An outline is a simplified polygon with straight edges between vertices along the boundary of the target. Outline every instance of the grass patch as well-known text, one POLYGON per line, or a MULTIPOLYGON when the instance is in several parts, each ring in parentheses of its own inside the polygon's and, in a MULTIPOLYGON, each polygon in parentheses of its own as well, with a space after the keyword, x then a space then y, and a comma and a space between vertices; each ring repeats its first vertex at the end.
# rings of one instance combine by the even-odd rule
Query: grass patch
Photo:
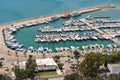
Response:
POLYGON ((45 71, 43 72, 39 72, 35 75, 38 76, 48 76, 53 75, 57 75, 57 72, 55 71, 45 71))

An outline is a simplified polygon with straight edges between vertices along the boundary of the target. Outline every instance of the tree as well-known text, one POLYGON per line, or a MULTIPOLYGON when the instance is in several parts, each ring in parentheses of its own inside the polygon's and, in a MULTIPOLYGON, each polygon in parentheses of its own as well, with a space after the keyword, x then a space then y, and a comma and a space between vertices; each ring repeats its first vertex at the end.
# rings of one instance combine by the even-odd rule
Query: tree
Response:
POLYGON ((96 53, 89 53, 91 54, 87 54, 85 59, 80 65, 80 70, 82 74, 82 78, 84 75, 84 77, 88 77, 89 79, 93 78, 97 76, 97 72, 98 74, 100 70, 99 68, 105 61, 105 60, 102 54, 98 53, 94 54, 96 53))
POLYGON ((112 55, 104 55, 107 62, 108 63, 112 63, 119 62, 120 60, 120 51, 114 51, 112 55))
POLYGON ((113 54, 113 56, 116 56, 119 62, 120 58, 120 51, 114 51, 113 54))
POLYGON ((19 63, 18 52, 16 50, 15 54, 16 54, 17 59, 18 69, 19 67, 19 63))
POLYGON ((64 78, 64 80, 82 80, 77 73, 72 73, 74 74, 66 75, 64 78))
POLYGON ((95 47, 97 54, 99 50, 99 45, 97 44, 95 47))
POLYGON ((78 62, 80 55, 80 54, 76 49, 73 53, 75 58, 77 61, 77 70, 78 74, 80 74, 79 65, 79 60, 78 62))
POLYGON ((22 80, 27 78, 28 77, 26 73, 26 70, 20 69, 16 66, 15 65, 14 71, 16 76, 16 80, 22 80))
POLYGON ((56 61, 54 62, 58 62, 60 58, 60 56, 58 55, 57 55, 52 58, 56 61))
POLYGON ((61 70, 63 69, 63 65, 65 64, 62 63, 59 63, 57 64, 58 66, 61 70))
POLYGON ((28 78, 33 79, 35 75, 35 71, 36 65, 35 58, 34 60, 30 54, 29 57, 27 61, 26 62, 26 69, 25 70, 23 69, 19 69, 18 65, 17 67, 16 65, 14 71, 16 76, 16 80, 22 80, 28 78))
POLYGON ((26 62, 26 71, 28 78, 29 78, 33 79, 35 75, 35 73, 34 73, 37 65, 36 64, 35 58, 34 60, 32 57, 32 55, 29 55, 29 57, 27 61, 26 62))
POLYGON ((43 58, 46 58, 46 54, 44 53, 42 54, 43 58))
POLYGON ((71 57, 70 56, 70 55, 67 56, 68 60, 69 62, 71 57))
POLYGON ((108 78, 107 80, 120 80, 120 74, 111 74, 108 78))
POLYGON ((76 49, 73 53, 76 60, 78 61, 78 60, 80 56, 80 54, 76 49))
POLYGON ((48 78, 44 78, 46 79, 41 79, 44 80, 48 80, 48 78))
POLYGON ((24 51, 24 57, 28 56, 26 55, 27 51, 24 51))
POLYGON ((2 62, 0 62, 0 67, 2 67, 2 62))
POLYGON ((8 55, 10 55, 10 51, 9 50, 7 51, 8 55))
POLYGON ((70 68, 74 71, 76 71, 78 66, 76 65, 78 64, 71 64, 70 68))
POLYGON ((14 71, 16 76, 16 80, 22 80, 28 78, 33 79, 35 75, 35 71, 36 65, 35 58, 34 60, 30 54, 29 57, 26 62, 26 69, 25 70, 21 69, 20 70, 18 66, 15 66, 15 67, 14 71))
POLYGON ((9 76, 5 75, 1 75, 0 73, 0 80, 12 80, 9 76))

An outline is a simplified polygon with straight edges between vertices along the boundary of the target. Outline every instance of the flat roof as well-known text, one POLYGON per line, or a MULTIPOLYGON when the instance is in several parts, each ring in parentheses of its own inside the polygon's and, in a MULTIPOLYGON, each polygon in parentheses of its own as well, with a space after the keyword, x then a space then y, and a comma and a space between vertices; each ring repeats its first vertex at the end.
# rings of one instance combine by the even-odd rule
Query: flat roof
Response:
POLYGON ((118 67, 119 66, 120 68, 120 63, 115 63, 111 64, 107 64, 113 67, 118 67))
POLYGON ((39 65, 57 65, 56 62, 52 59, 54 58, 45 58, 41 59, 36 59, 36 64, 39 65))
MULTIPOLYGON (((52 65, 56 65, 55 66, 57 65, 53 58, 44 58, 40 59, 36 59, 36 63, 38 66, 41 65, 50 65, 48 66, 52 65)), ((21 66, 25 66, 26 65, 26 61, 22 61, 24 62, 19 62, 20 67, 21 66)), ((17 62, 14 63, 17 65, 17 62)))

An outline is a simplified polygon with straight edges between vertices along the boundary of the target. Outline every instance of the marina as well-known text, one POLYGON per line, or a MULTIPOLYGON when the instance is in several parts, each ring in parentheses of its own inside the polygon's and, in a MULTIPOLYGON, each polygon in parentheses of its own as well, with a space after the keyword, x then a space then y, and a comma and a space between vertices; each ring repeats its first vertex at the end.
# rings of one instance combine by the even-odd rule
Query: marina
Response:
MULTIPOLYGON (((40 29, 37 31, 45 32, 43 33, 48 32, 46 33, 51 32, 62 32, 73 31, 71 32, 77 31, 92 30, 94 29, 95 30, 99 32, 100 34, 93 35, 89 35, 89 32, 88 35, 85 36, 85 35, 81 37, 80 36, 79 34, 74 34, 74 32, 72 38, 71 36, 72 33, 69 34, 71 35, 66 34, 53 35, 49 35, 45 34, 45 36, 41 35, 36 35, 35 42, 47 42, 45 41, 49 42, 54 41, 52 42, 56 41, 57 42, 61 40, 65 41, 68 40, 79 40, 94 39, 100 38, 103 39, 109 39, 105 33, 104 35, 104 32, 108 34, 107 32, 109 32, 109 29, 108 31, 106 30, 103 32, 98 29, 101 28, 108 27, 106 28, 120 27, 120 19, 105 19, 107 18, 111 18, 109 17, 99 17, 89 16, 86 18, 84 19, 74 20, 72 19, 68 21, 63 22, 63 27, 57 28, 59 27, 53 27, 47 26, 40 29), (85 19, 87 20, 87 22, 91 23, 90 24, 86 23, 85 19), (93 24, 95 27, 95 28, 92 26, 93 24), (90 26, 92 27, 89 27, 90 26)), ((112 38, 116 38, 114 37, 119 36, 119 31, 118 33, 112 34, 111 33, 112 38)))
POLYGON ((61 80, 68 80, 68 79, 72 80, 79 79, 77 80, 86 79, 95 80, 99 79, 101 80, 118 79, 120 74, 120 64, 119 66, 120 58, 120 0, 96 0, 98 1, 92 0, 3 0, 0 4, 0 38, 0 67, 1 69, 0 79, 21 80, 61 80), (119 70, 116 70, 116 66, 117 68, 119 70))
MULTIPOLYGON (((60 45, 54 45, 55 50, 47 47, 46 46, 42 46, 37 48, 34 48, 32 45, 28 47, 24 46, 25 45, 18 42, 13 34, 18 33, 16 32, 26 27, 30 28, 32 25, 32 27, 38 25, 45 24, 49 24, 51 22, 58 20, 62 18, 66 18, 72 16, 80 15, 84 13, 95 11, 96 11, 108 8, 113 8, 116 6, 109 4, 108 5, 104 5, 100 6, 91 7, 75 10, 61 13, 57 14, 50 15, 37 17, 35 18, 27 19, 19 21, 3 24, 0 25, 2 29, 3 28, 4 28, 2 32, 3 32, 5 43, 10 49, 23 52, 24 50, 25 52, 27 47, 28 52, 45 53, 50 53, 55 51, 59 52, 60 51, 66 51, 72 49, 74 46, 72 48, 68 47, 56 47, 60 45)), ((106 40, 110 39, 103 35, 101 35, 101 37, 99 33, 96 34, 93 32, 84 33, 83 36, 79 35, 78 33, 74 33, 74 31, 87 31, 94 30, 94 29, 90 27, 80 19, 77 20, 71 19, 68 21, 63 22, 63 27, 59 27, 49 26, 45 26, 41 28, 38 29, 38 33, 40 32, 44 33, 48 32, 47 33, 53 32, 54 33, 56 32, 61 34, 57 35, 59 34, 53 34, 47 35, 49 34, 43 35, 35 35, 34 37, 35 42, 40 42, 44 43, 45 42, 49 42, 70 41, 75 41, 92 40, 103 39, 108 39, 106 40), (67 34, 66 32, 70 32, 70 34, 67 34), (65 32, 65 33, 66 34, 62 34, 62 32, 65 32), (44 41, 43 39, 44 36, 44 41)), ((117 24, 118 25, 114 24, 116 28, 117 27, 119 26, 119 21, 117 18, 118 21, 115 21, 112 23, 116 22, 117 24)), ((95 21, 94 22, 92 19, 88 21, 93 21, 89 23, 94 23, 95 21)), ((103 22, 106 23, 111 23, 109 22, 103 22)), ((104 26, 100 26, 98 27, 102 27, 104 26)), ((77 49, 79 47, 78 45, 77 49)), ((120 35, 115 35, 118 36, 120 35)), ((108 44, 110 43, 109 41, 108 44)), ((50 43, 53 44, 55 43, 50 43)))
MULTIPOLYGON (((40 42, 43 43, 47 42, 50 43, 50 42, 52 43, 62 41, 78 41, 91 40, 95 40, 99 39, 104 40, 109 40, 109 39, 115 43, 120 42, 115 39, 115 37, 120 36, 120 31, 114 30, 102 30, 104 31, 99 30, 99 28, 103 28, 106 24, 108 25, 109 23, 109 26, 105 26, 109 28, 111 25, 115 25, 118 24, 118 25, 113 27, 119 27, 119 20, 120 19, 113 20, 115 19, 109 20, 110 19, 105 19, 103 18, 99 20, 99 18, 96 20, 92 19, 94 18, 89 18, 89 16, 83 19, 81 19, 74 21, 76 20, 71 20, 63 22, 64 23, 66 23, 70 24, 66 26, 63 24, 64 27, 60 28, 62 27, 56 28, 57 27, 52 27, 53 28, 52 30, 50 26, 46 28, 49 28, 47 29, 43 29, 46 27, 41 28, 42 30, 38 30, 38 34, 39 32, 40 31, 46 35, 42 35, 36 34, 35 37, 34 41, 38 43, 40 42), (103 25, 100 27, 93 26, 91 25, 96 23, 98 25, 102 23, 103 25), (75 31, 83 31, 83 35, 79 35, 78 33, 75 33, 75 31), (84 30, 85 32, 87 30, 89 31, 94 30, 98 32, 86 32, 85 34, 84 30), (81 25, 83 28, 85 29, 81 29, 81 25), (69 34, 65 33, 69 31, 69 34), (48 31, 41 31, 43 30, 47 30, 48 31), (52 34, 47 34, 50 33, 53 32, 52 34), (62 32, 65 32, 64 35, 62 32), (72 24, 67 23, 69 22, 72 24), (58 34, 54 33, 57 32, 58 34), (77 21, 77 26, 76 24, 77 21), (104 19, 104 21, 102 20, 104 19), (108 22, 105 22, 106 21, 108 22), (74 28, 71 28, 72 27, 74 28), (60 30, 61 28, 61 31, 60 30)), ((19 44, 15 38, 12 34, 12 33, 16 33, 19 29, 27 26, 28 27, 35 25, 39 25, 36 23, 37 24, 33 23, 35 24, 28 23, 30 24, 25 24, 21 26, 10 25, 12 26, 10 27, 6 27, 3 31, 4 36, 5 36, 4 38, 6 42, 7 47, 9 47, 14 50, 18 51, 22 51, 26 50, 26 46, 25 48, 24 44, 19 44)), ((47 47, 41 47, 37 49, 34 49, 33 46, 30 46, 28 49, 28 51, 34 50, 36 52, 43 52, 43 50, 47 51, 48 53, 54 51, 54 50, 47 47), (37 50, 39 49, 40 51, 37 50)), ((70 48, 66 47, 64 48, 66 49, 60 50, 60 51, 67 50, 70 48)), ((41 24, 46 24, 46 22, 42 22, 41 24)), ((118 44, 115 46, 119 46, 119 44, 118 44)), ((57 48, 57 50, 55 51, 59 51, 57 48)))
POLYGON ((79 34, 76 33, 70 33, 70 34, 59 34, 59 35, 55 35, 54 33, 53 35, 48 35, 47 34, 44 36, 44 35, 36 35, 35 42, 59 42, 59 41, 70 41, 70 40, 73 40, 73 41, 86 40, 86 39, 95 39, 96 40, 97 38, 96 35, 94 35, 94 33, 86 33, 86 35, 83 36, 79 36, 79 34), (88 35, 87 35, 88 34, 88 35))

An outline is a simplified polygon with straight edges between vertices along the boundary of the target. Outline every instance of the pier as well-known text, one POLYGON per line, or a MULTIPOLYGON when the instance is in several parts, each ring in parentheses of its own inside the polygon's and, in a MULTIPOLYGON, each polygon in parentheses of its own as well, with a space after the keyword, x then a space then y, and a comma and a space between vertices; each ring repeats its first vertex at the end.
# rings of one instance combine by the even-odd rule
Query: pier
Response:
POLYGON ((115 38, 114 38, 110 35, 104 32, 91 24, 86 20, 85 19, 81 19, 81 21, 87 25, 92 29, 95 30, 101 34, 107 36, 108 38, 109 39, 115 43, 115 44, 120 46, 120 42, 115 38))
MULTIPOLYGON (((110 8, 115 8, 115 6, 111 4, 107 4, 105 5, 95 6, 91 7, 83 8, 75 10, 68 11, 54 14, 47 15, 36 17, 25 19, 17 21, 5 23, 4 24, 0 24, 0 37, 1 35, 0 42, 0 47, 1 45, 0 50, 1 48, 0 53, 2 53, 6 54, 4 53, 8 54, 8 49, 11 54, 12 52, 12 55, 15 55, 15 51, 10 49, 5 45, 4 40, 3 29, 12 25, 19 26, 24 25, 22 24, 27 24, 31 22, 33 22, 33 23, 37 21, 41 21, 47 19, 52 19, 50 18, 56 16, 60 17, 64 16, 66 14, 70 14, 70 15, 74 13, 79 12, 80 14, 84 14, 85 13, 97 11, 110 8)), ((115 43, 117 41, 115 40, 110 37, 115 43)), ((24 54, 22 53, 24 52, 20 52, 21 54, 20 55, 24 54)), ((98 31, 102 33, 104 32, 98 31)))

